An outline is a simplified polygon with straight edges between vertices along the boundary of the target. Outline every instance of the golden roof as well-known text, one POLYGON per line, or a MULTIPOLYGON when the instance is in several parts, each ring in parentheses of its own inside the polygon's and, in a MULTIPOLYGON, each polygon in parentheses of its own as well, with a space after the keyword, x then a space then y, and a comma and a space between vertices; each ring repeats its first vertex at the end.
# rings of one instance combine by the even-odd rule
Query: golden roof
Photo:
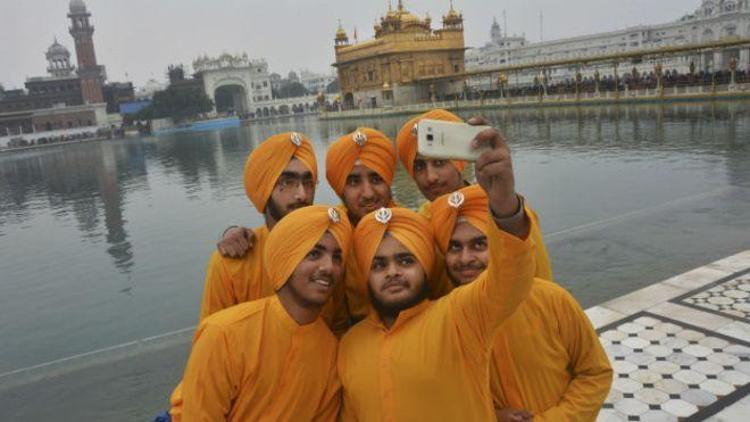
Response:
POLYGON ((345 30, 342 28, 340 20, 339 19, 338 29, 337 27, 336 35, 336 39, 342 39, 347 38, 347 34, 345 30))
POLYGON ((444 16, 444 20, 449 21, 453 21, 462 20, 462 14, 461 14, 454 9, 453 5, 453 1, 451 0, 450 3, 450 8, 447 14, 447 15, 444 16))

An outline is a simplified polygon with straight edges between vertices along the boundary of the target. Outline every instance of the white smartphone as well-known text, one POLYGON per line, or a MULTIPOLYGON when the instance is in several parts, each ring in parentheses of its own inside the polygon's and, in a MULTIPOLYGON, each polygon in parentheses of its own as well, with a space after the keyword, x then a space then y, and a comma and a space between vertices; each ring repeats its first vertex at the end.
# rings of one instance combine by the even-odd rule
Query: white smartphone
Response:
POLYGON ((423 119, 417 125, 417 153, 425 158, 436 159, 454 159, 468 161, 475 161, 487 148, 473 149, 471 143, 478 133, 491 126, 474 126, 458 122, 448 122, 439 120, 423 119))

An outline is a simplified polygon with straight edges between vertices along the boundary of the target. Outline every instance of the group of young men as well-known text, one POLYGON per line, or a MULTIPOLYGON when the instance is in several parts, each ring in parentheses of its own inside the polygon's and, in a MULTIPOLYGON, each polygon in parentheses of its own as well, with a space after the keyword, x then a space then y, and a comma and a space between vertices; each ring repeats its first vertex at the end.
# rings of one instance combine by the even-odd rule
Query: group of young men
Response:
MULTIPOLYGON (((399 132, 395 144, 378 130, 363 127, 331 143, 326 156, 326 179, 343 203, 337 206, 312 205, 318 180, 316 159, 310 140, 299 132, 284 133, 270 137, 251 152, 244 170, 245 190, 252 204, 264 215, 265 224, 257 228, 230 227, 209 262, 197 331, 182 381, 172 394, 170 414, 173 420, 294 421, 322 420, 405 421, 593 421, 610 390, 612 368, 587 317, 570 294, 552 281, 552 272, 536 214, 516 191, 510 151, 499 131, 489 128, 467 142, 484 151, 474 165, 477 185, 463 179, 464 161, 426 159, 416 149, 416 123, 423 118, 457 121, 462 119, 444 110, 434 110, 408 121, 399 132), (398 206, 390 190, 398 159, 427 200, 417 213, 398 206)), ((479 117, 468 124, 486 124, 479 117)))

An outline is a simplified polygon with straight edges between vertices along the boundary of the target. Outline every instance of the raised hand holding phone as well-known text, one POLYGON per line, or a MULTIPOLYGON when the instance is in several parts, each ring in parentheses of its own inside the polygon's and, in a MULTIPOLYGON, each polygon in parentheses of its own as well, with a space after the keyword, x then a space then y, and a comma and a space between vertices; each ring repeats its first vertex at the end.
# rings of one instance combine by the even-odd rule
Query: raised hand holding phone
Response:
POLYGON ((472 140, 482 131, 491 128, 486 125, 473 125, 457 122, 448 122, 439 120, 423 119, 416 125, 417 135, 417 151, 420 156, 430 159, 451 159, 467 161, 476 161, 486 148, 472 148, 472 140))

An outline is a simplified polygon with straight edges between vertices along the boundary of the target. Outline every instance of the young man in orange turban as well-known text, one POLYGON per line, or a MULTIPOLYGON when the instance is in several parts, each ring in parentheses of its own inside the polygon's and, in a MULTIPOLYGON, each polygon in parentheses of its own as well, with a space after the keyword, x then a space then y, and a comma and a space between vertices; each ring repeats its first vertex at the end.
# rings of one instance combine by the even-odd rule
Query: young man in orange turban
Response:
POLYGON ((338 370, 344 390, 342 420, 379 421, 441 421, 445 420, 490 421, 495 419, 489 381, 489 354, 496 329, 511 315, 527 294, 533 279, 533 242, 528 235, 531 223, 515 190, 509 149, 497 131, 490 129, 480 133, 474 141, 476 145, 491 145, 476 162, 477 179, 490 198, 486 212, 495 218, 488 230, 490 257, 488 270, 470 285, 456 290, 434 302, 427 300, 425 286, 434 257, 434 243, 430 223, 419 214, 400 208, 382 209, 368 215, 356 227, 353 239, 356 259, 363 272, 374 310, 367 318, 349 330, 340 343, 338 370))
POLYGON ((402 126, 397 136, 398 153, 400 161, 408 174, 416 183, 419 190, 427 200, 419 207, 419 213, 429 219, 431 202, 439 196, 456 191, 462 187, 467 186, 468 182, 463 179, 462 173, 466 165, 466 161, 456 160, 428 159, 417 154, 417 124, 424 119, 440 120, 451 122, 464 122, 460 117, 446 110, 440 109, 434 109, 411 119, 402 126))
MULTIPOLYGON (((595 331, 582 309, 568 292, 556 284, 536 277, 526 299, 497 332, 494 339, 490 376, 494 403, 499 421, 503 422, 531 420, 538 421, 594 421, 609 391, 612 380, 612 368, 595 331)), ((493 225, 487 212, 488 199, 483 189, 474 185, 436 199, 433 203, 431 223, 437 245, 445 256, 447 269, 453 281, 458 285, 472 284, 489 267, 491 252, 488 248, 489 225, 493 225)))
MULTIPOLYGON (((397 137, 399 158, 402 164, 417 185, 421 193, 426 197, 427 201, 423 203, 418 212, 427 218, 431 218, 432 201, 441 196, 458 190, 470 184, 461 175, 467 162, 456 160, 427 159, 418 155, 417 150, 417 123, 423 119, 429 119, 453 122, 462 122, 461 118, 454 114, 442 109, 434 109, 410 120, 402 126, 397 137)), ((553 279, 550 259, 543 239, 537 213, 528 205, 529 216, 534 222, 531 235, 536 245, 536 276, 549 280, 553 279)), ((443 286, 443 295, 451 290, 450 278, 445 270, 443 256, 437 256, 435 267, 435 278, 441 278, 439 285, 443 286)), ((475 124, 485 124, 482 119, 471 121, 475 124)))
POLYGON ((194 337, 192 349, 181 385, 172 396, 170 413, 174 421, 299 421, 337 421, 340 405, 340 383, 336 373, 337 341, 320 317, 321 310, 331 295, 335 285, 341 282, 352 232, 348 218, 333 208, 325 206, 310 206, 295 211, 284 217, 269 234, 264 251, 267 276, 276 293, 272 296, 238 305, 213 314, 202 321, 194 337))
MULTIPOLYGON (((394 205, 391 190, 396 164, 396 152, 391 140, 382 132, 369 128, 361 128, 343 136, 331 144, 326 155, 326 177, 330 185, 343 202, 339 210, 347 214, 355 227, 364 216, 377 209, 394 205)), ((365 317, 369 308, 369 303, 366 290, 362 289, 361 281, 362 273, 357 265, 356 261, 352 259, 347 264, 345 275, 346 302, 350 319, 356 322, 365 317)))
MULTIPOLYGON (((253 247, 243 257, 236 259, 224 256, 218 251, 212 254, 208 267, 199 319, 234 305, 274 294, 274 286, 265 278, 263 252, 270 230, 288 213, 313 203, 318 174, 316 158, 309 139, 301 133, 289 132, 272 136, 259 145, 250 154, 244 167, 244 182, 246 194, 256 209, 264 215, 265 224, 248 231, 248 241, 253 241, 253 247)), ((343 285, 339 285, 336 293, 324 311, 324 318, 333 327, 340 322, 334 322, 339 306, 343 307, 343 285)), ((245 229, 241 229, 240 238, 245 239, 245 229)), ((339 315, 345 320, 345 312, 339 315)))

